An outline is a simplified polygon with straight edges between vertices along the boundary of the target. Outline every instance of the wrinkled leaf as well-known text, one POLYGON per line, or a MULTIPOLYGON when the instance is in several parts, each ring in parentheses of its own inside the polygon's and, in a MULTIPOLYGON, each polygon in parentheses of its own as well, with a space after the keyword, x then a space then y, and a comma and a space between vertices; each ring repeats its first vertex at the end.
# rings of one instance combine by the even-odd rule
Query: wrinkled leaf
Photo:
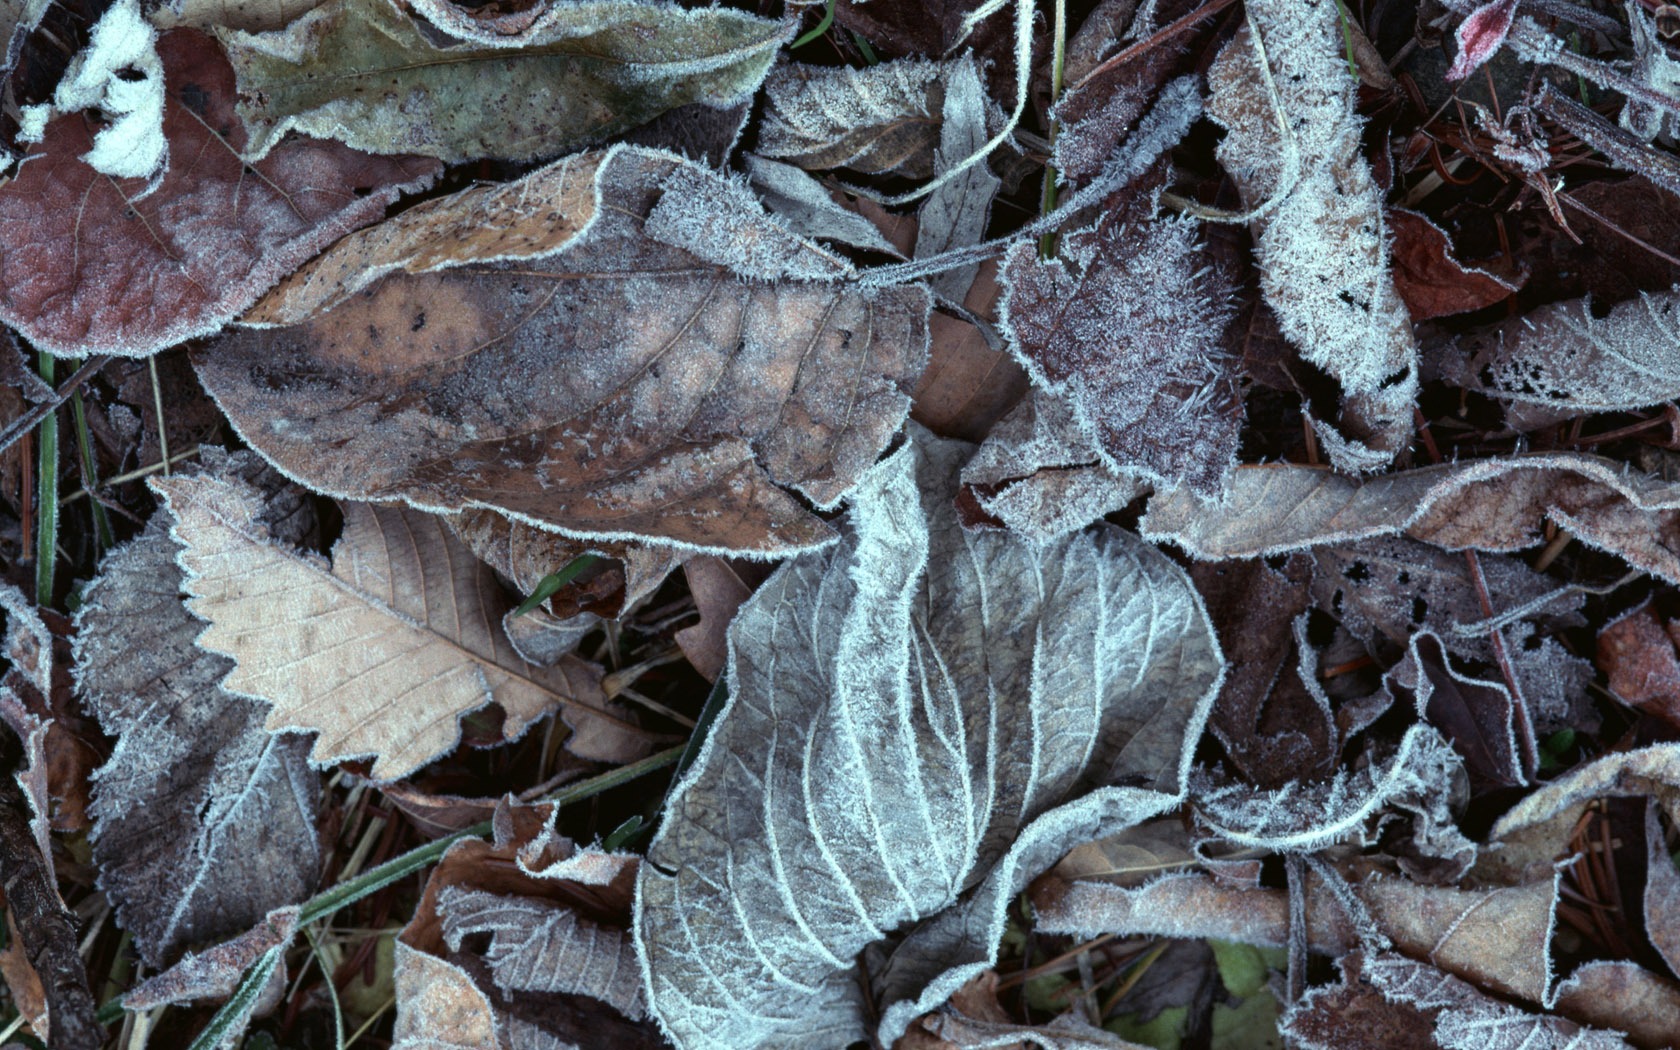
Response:
POLYGON ((893 255, 899 254, 874 225, 857 212, 842 207, 817 180, 798 167, 750 154, 746 159, 753 188, 767 207, 797 233, 809 239, 830 241, 893 255))
MULTIPOLYGON (((662 187, 676 175, 703 186, 723 178, 660 154, 621 147, 601 162, 597 180, 603 208, 571 247, 552 255, 489 265, 454 256, 455 269, 431 274, 395 274, 301 326, 230 334, 195 359, 200 377, 249 442, 288 473, 330 493, 455 510, 479 505, 568 535, 598 540, 643 538, 719 552, 782 553, 824 545, 834 532, 776 485, 794 486, 823 507, 837 503, 900 427, 909 404, 904 392, 925 361, 927 296, 919 287, 870 290, 828 281, 752 282, 645 234, 644 220, 674 197, 662 187)), ((288 285, 307 301, 313 272, 347 273, 370 261, 362 245, 347 241, 288 285)), ((833 258, 759 214, 716 216, 739 232, 788 239, 811 259, 833 258)), ((743 247, 704 224, 705 211, 673 205, 681 220, 667 223, 725 255, 743 247)), ((451 209, 471 215, 480 200, 518 195, 524 184, 463 192, 451 209)), ((284 291, 258 309, 265 316, 291 316, 284 291)), ((426 244, 450 244, 442 228, 426 244)))
POLYGON ((420 157, 371 157, 334 143, 294 137, 254 165, 244 164, 245 133, 234 114, 235 92, 232 71, 214 43, 196 30, 175 30, 158 39, 167 96, 162 124, 172 160, 156 191, 142 197, 144 181, 99 175, 82 157, 93 145, 89 121, 78 113, 53 118, 11 181, 0 187, 0 317, 40 348, 72 356, 106 353, 137 357, 215 330, 258 298, 273 282, 346 232, 379 219, 400 193, 425 186, 439 168, 420 157))
MULTIPOLYGON (((919 210, 914 258, 921 259, 984 241, 993 199, 1001 183, 982 161, 965 167, 954 177, 936 186, 919 210)), ((943 175, 983 149, 989 137, 987 129, 987 102, 972 54, 951 64, 943 78, 945 85, 939 147, 935 154, 934 174, 943 175)), ((936 296, 960 305, 977 277, 978 264, 959 267, 932 277, 929 284, 936 296)))
POLYGON ((725 107, 756 90, 787 32, 787 25, 725 8, 685 9, 674 4, 627 0, 553 4, 541 27, 510 46, 438 45, 422 25, 389 0, 331 0, 279 31, 264 34, 224 33, 242 97, 239 113, 252 135, 247 151, 258 158, 269 153, 289 130, 339 139, 355 148, 378 153, 417 153, 453 163, 485 157, 524 162, 559 155, 643 123, 674 107, 699 101, 725 107))
POLYGON ((345 506, 345 530, 330 565, 276 541, 262 522, 262 495, 233 477, 153 479, 174 517, 192 612, 209 623, 198 643, 236 661, 223 687, 270 703, 268 727, 319 733, 310 758, 320 765, 371 754, 375 779, 398 779, 453 747, 460 737, 459 717, 493 702, 504 712, 503 739, 517 739, 536 719, 558 710, 574 731, 567 746, 580 756, 622 762, 646 754, 647 738, 640 730, 607 712, 597 669, 571 658, 551 668, 533 668, 514 652, 500 628, 501 614, 513 605, 486 568, 469 554, 435 516, 405 509, 357 504, 345 506))
POLYGON ((852 961, 860 950, 910 920, 932 917, 895 954, 876 1001, 888 1007, 879 1037, 886 1043, 989 964, 1013 893, 1077 841, 1134 823, 1172 804, 1222 666, 1209 624, 1181 569, 1116 529, 1088 532, 1038 550, 999 532, 964 533, 950 508, 957 466, 971 448, 914 430, 910 444, 868 474, 839 547, 787 563, 742 609, 731 632, 730 700, 691 772, 678 784, 639 880, 636 932, 653 1012, 679 1046, 840 1045, 863 1034, 852 961), (1141 786, 1104 788, 1078 799, 1081 789, 1119 782, 1141 786))
MULTIPOLYGON (((93 848, 101 888, 116 907, 119 921, 151 966, 163 966, 185 945, 244 933, 273 909, 307 897, 320 875, 321 859, 316 820, 321 778, 307 766, 308 741, 294 735, 273 735, 264 730, 265 706, 222 689, 234 662, 194 644, 204 625, 187 611, 180 598, 183 580, 169 514, 161 511, 140 537, 106 558, 79 614, 76 653, 78 690, 118 745, 95 775, 93 848)), ((218 469, 267 491, 260 521, 277 535, 300 540, 315 523, 305 495, 275 476, 256 457, 244 452, 218 469)))

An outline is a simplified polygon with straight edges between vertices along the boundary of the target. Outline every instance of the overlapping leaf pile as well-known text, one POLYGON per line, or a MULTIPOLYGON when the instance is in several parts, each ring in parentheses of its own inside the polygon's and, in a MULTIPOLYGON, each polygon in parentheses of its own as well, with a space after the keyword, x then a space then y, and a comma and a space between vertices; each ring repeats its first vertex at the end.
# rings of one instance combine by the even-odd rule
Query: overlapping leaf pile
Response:
POLYGON ((1680 13, 1658 4, 1255 0, 692 6, 669 0, 301 0, 279 4, 19 0, 1 5, 0 210, 0 605, 4 610, 0 802, 5 1030, 53 1047, 354 1045, 365 1036, 399 1047, 962 1048, 1672 1047, 1680 1030, 1680 375, 1680 13))

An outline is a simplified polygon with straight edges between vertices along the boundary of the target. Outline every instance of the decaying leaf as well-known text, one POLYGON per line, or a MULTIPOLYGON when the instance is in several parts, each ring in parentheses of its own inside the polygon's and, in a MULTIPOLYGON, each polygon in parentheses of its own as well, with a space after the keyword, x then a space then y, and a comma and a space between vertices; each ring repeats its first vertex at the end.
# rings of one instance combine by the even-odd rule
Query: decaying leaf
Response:
POLYGON ((1647 602, 1610 622, 1599 634, 1597 660, 1608 677, 1608 688, 1618 699, 1676 726, 1680 726, 1680 656, 1676 650, 1680 627, 1672 621, 1665 625, 1647 602))
POLYGON ((1175 543, 1196 557, 1216 560, 1286 553, 1308 547, 1403 533, 1443 548, 1508 552, 1531 547, 1542 540, 1541 524, 1549 520, 1589 545, 1614 553, 1634 567, 1680 583, 1680 539, 1673 538, 1680 527, 1680 485, 1599 456, 1555 452, 1419 468, 1360 481, 1326 470, 1293 463, 1245 467, 1234 471, 1224 504, 1208 504, 1183 489, 1156 490, 1140 529, 1147 538, 1175 543))
POLYGON ((439 167, 420 156, 372 157, 330 142, 295 137, 252 165, 241 159, 247 136, 235 114, 233 73, 214 41, 193 30, 175 30, 160 37, 157 45, 166 91, 162 128, 171 160, 155 192, 144 196, 145 181, 101 175, 83 156, 95 147, 90 122, 80 113, 54 117, 11 180, 0 187, 0 317, 40 348, 72 356, 104 353, 140 357, 191 337, 215 331, 297 265, 349 231, 379 219, 400 193, 425 186, 439 167))
POLYGON ((1454 371, 1463 384, 1504 400, 1579 413, 1627 410, 1657 404, 1680 395, 1680 293, 1646 294, 1619 304, 1602 318, 1594 317, 1590 300, 1580 299, 1541 307, 1490 332, 1465 341, 1466 356, 1454 371))
POLYGON ((238 79, 241 118, 250 130, 249 155, 264 157, 289 130, 339 139, 355 148, 378 153, 417 153, 453 163, 485 157, 519 161, 543 159, 601 141, 680 105, 701 102, 724 108, 755 91, 787 33, 787 25, 723 7, 686 9, 675 4, 614 0, 551 4, 542 25, 515 41, 439 45, 424 25, 389 0, 330 0, 278 31, 262 34, 223 32, 238 79))
POLYGON ((310 758, 322 765, 354 756, 374 756, 373 777, 386 780, 401 777, 448 750, 460 739, 459 717, 493 702, 504 712, 503 738, 516 739, 539 717, 558 711, 573 731, 567 745, 576 755, 622 762, 646 754, 646 734, 607 711, 597 668, 569 658, 550 668, 535 668, 516 655, 500 628, 501 615, 513 605, 490 573, 435 516, 404 509, 350 503, 331 566, 276 540, 262 522, 262 495, 236 478, 208 475, 153 480, 174 516, 192 612, 209 623, 198 644, 236 661, 223 688, 270 703, 269 728, 319 733, 310 758))
POLYGON ((1059 258, 1041 262, 1036 243, 1019 243, 1010 250, 1002 272, 1006 291, 1003 308, 1012 350, 1040 388, 1068 401, 1105 467, 1184 487, 1202 496, 1217 496, 1234 461, 1242 416, 1233 374, 1219 338, 1231 315, 1226 284, 1198 248, 1198 227, 1191 220, 1155 216, 1154 193, 1142 190, 1106 212, 1095 225, 1062 236, 1059 258))
MULTIPOLYGON (((195 358, 200 377, 248 441, 284 471, 330 493, 452 510, 481 506, 569 535, 596 540, 646 539, 718 552, 784 553, 831 543, 834 531, 776 485, 794 486, 822 507, 835 505, 901 426, 908 407, 907 389, 925 362, 928 294, 918 287, 869 290, 839 281, 753 281, 646 234, 648 215, 664 207, 666 235, 703 239, 710 254, 732 260, 753 236, 795 246, 812 267, 833 256, 763 216, 720 213, 674 202, 668 183, 728 186, 722 177, 664 154, 621 147, 600 161, 595 183, 602 203, 593 222, 565 251, 515 262, 477 263, 476 255, 452 256, 453 269, 431 274, 393 274, 337 307, 290 328, 243 331, 226 336, 195 358)), ((258 309, 263 316, 291 316, 288 294, 319 302, 308 288, 315 269, 342 274, 366 259, 362 245, 347 241, 258 309)), ((454 209, 469 215, 482 195, 518 193, 515 185, 463 191, 454 209)))
POLYGON ((188 953, 166 970, 136 985, 123 999, 125 1009, 145 1010, 164 1005, 206 1000, 221 1000, 233 993, 244 972, 271 950, 286 948, 298 929, 299 908, 293 906, 274 910, 249 930, 225 942, 199 953, 188 953))
POLYGON ((753 188, 769 210, 800 235, 810 239, 830 241, 893 255, 900 254, 865 217, 838 204, 820 182, 798 167, 755 155, 746 158, 753 188))
POLYGON ((1385 213, 1392 232, 1393 276, 1397 291, 1414 322, 1482 309, 1508 297, 1516 291, 1517 284, 1489 272, 1460 263, 1455 257, 1448 236, 1425 215, 1399 208, 1390 208, 1385 213))
POLYGON ((939 143, 947 68, 943 63, 918 59, 902 59, 861 68, 812 66, 790 63, 774 70, 765 83, 766 109, 758 140, 758 153, 809 170, 848 168, 870 174, 888 172, 924 179, 934 173, 934 152, 939 143))
POLYGON ((958 466, 971 447, 913 429, 910 443, 866 475, 839 547, 785 564, 742 609, 731 631, 730 699, 693 769, 676 787, 639 879, 636 931, 652 1011, 678 1046, 751 1047, 794 1040, 839 1045, 864 1035, 853 960, 861 949, 912 920, 926 919, 877 978, 876 1002, 886 1008, 878 1038, 885 1044, 990 964, 1012 895, 1076 842, 1153 816, 1180 797, 1189 753, 1223 669, 1210 626, 1182 570, 1117 529, 1090 531, 1038 549, 998 531, 964 533, 951 508, 958 466))
MULTIPOLYGON (((185 945, 244 933, 273 909, 295 903, 310 893, 320 875, 321 855, 316 820, 321 777, 307 766, 308 742, 299 736, 265 732, 266 707, 221 688, 234 662, 194 645, 204 626, 180 601, 183 578, 167 512, 157 514, 142 536, 110 555, 86 595, 78 620, 76 663, 78 690, 118 745, 95 776, 93 847, 100 887, 116 907, 119 921, 150 965, 163 966, 185 945)), ((230 458, 216 469, 266 491, 260 524, 294 543, 315 526, 306 495, 277 477, 249 452, 230 458)))
POLYGON ((1301 356, 1341 384, 1341 435, 1320 425, 1320 435, 1338 468, 1363 473, 1386 466, 1410 439, 1412 406, 1418 390, 1417 353, 1408 315, 1391 279, 1381 193, 1360 150, 1361 119, 1354 112, 1356 81, 1348 75, 1339 5, 1333 0, 1252 0, 1244 6, 1248 20, 1209 71, 1210 112, 1228 131, 1217 153, 1251 209, 1262 293, 1277 315, 1283 332, 1301 356))

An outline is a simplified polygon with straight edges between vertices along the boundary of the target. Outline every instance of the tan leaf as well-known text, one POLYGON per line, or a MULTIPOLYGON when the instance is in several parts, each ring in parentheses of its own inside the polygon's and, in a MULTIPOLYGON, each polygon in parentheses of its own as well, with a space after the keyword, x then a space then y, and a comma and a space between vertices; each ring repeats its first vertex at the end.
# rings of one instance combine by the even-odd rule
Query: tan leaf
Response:
POLYGON ((456 745, 460 716, 495 701, 505 713, 503 736, 514 740, 535 720, 558 709, 575 731, 568 745, 580 755, 621 763, 645 753, 648 739, 639 730, 606 712, 597 670, 573 658, 552 668, 534 668, 518 657, 500 630, 500 617, 511 605, 492 573, 460 546, 437 517, 406 509, 350 504, 332 565, 275 543, 260 522, 261 496, 237 479, 203 476, 153 479, 176 520, 193 612, 210 623, 198 643, 236 661, 223 687, 271 703, 268 727, 320 733, 310 757, 323 765, 356 756, 374 756, 373 777, 387 781, 407 774, 456 745))
POLYGON ((736 612, 752 593, 752 589, 726 560, 712 556, 701 556, 685 562, 684 571, 700 615, 700 623, 676 631, 674 638, 696 670, 710 681, 715 681, 724 669, 727 658, 726 631, 736 612))
POLYGON ((1634 567, 1680 583, 1680 484, 1635 471, 1613 460, 1585 454, 1548 453, 1419 468, 1360 481, 1322 469, 1293 464, 1242 467, 1235 471, 1223 504, 1205 503, 1183 488, 1157 491, 1139 528, 1148 539, 1175 543, 1200 558, 1224 559, 1285 553, 1307 547, 1401 533, 1450 550, 1471 548, 1508 553, 1541 543, 1543 522, 1552 521, 1591 546, 1614 553, 1634 567))
POLYGON ((1568 807, 1583 801, 1605 797, 1652 796, 1662 804, 1672 819, 1680 818, 1680 745, 1665 743, 1611 754, 1578 766, 1530 794, 1504 814, 1495 824, 1491 834, 1496 839, 1515 831, 1550 819, 1568 807))
MULTIPOLYGON (((393 273, 338 306, 292 327, 231 333, 194 358, 202 380, 249 442, 289 474, 322 491, 446 511, 485 506, 544 528, 592 540, 652 540, 715 552, 785 553, 830 543, 834 531, 778 485, 793 487, 823 507, 835 505, 898 430, 908 410, 907 390, 925 362, 928 296, 922 288, 865 289, 843 281, 847 264, 786 230, 720 176, 664 154, 621 146, 600 162, 595 181, 602 207, 583 233, 557 254, 499 262, 453 256, 454 269, 424 274, 393 273), (730 268, 746 249, 835 279, 768 282, 743 278, 730 268), (703 254, 652 239, 651 216, 662 233, 703 254), (735 203, 713 208, 707 194, 735 203)), ((326 254, 303 275, 366 264, 365 253, 353 243, 326 254)), ((475 197, 516 198, 528 183, 461 191, 458 214, 473 215, 475 197)))
POLYGON ((393 1050, 504 1050, 507 1046, 498 1031, 495 1012, 487 994, 476 986, 469 975, 458 965, 413 948, 399 939, 395 946, 396 1021, 393 1031, 393 1050))

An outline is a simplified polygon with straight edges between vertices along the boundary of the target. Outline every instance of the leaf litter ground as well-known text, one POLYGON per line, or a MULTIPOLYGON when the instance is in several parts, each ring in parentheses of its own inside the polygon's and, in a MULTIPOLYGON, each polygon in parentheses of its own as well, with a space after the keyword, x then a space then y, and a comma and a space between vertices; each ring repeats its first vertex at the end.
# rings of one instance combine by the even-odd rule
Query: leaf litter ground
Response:
POLYGON ((668 1, 165 3, 18 0, 1 6, 0 271, 1 869, 0 1044, 59 1047, 1105 1047, 1671 1047, 1680 1028, 1680 237, 1680 9, 1653 2, 1154 0, 691 7, 668 1))

